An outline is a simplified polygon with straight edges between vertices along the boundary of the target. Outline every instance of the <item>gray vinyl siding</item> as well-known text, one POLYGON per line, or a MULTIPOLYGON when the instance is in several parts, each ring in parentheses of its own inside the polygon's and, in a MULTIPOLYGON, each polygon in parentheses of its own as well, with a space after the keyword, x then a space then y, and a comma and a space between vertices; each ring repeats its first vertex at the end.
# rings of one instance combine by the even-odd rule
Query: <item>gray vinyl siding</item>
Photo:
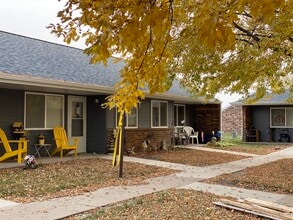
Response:
POLYGON ((251 117, 252 117, 253 124, 257 130, 258 129, 260 132, 260 141, 263 142, 267 142, 270 140, 270 136, 268 132, 268 131, 270 127, 270 112, 269 107, 265 106, 257 106, 252 108, 252 113, 251 117))
MULTIPOLYGON (((270 128, 270 108, 273 107, 279 107, 277 106, 256 106, 251 108, 251 111, 252 123, 260 132, 260 141, 263 142, 269 142, 270 140, 270 131, 272 134, 271 133, 272 138, 272 141, 277 142, 279 138, 279 133, 281 128, 270 128)), ((289 133, 292 143, 293 135, 293 129, 289 128, 289 133)), ((283 108, 287 106, 282 106, 279 108, 283 108)))
POLYGON ((14 90, 4 89, 0 89, 0 100, 1 104, 0 113, 1 116, 0 121, 0 128, 2 128, 5 132, 9 140, 13 138, 12 130, 12 126, 13 122, 23 122, 24 120, 24 91, 14 90))
POLYGON ((195 116, 194 109, 194 105, 185 105, 185 109, 186 125, 190 126, 194 128, 196 127, 195 122, 195 116))
POLYGON ((116 128, 116 110, 114 109, 111 110, 107 109, 106 112, 106 128, 108 129, 112 129, 116 128))
POLYGON ((170 102, 169 100, 168 105, 168 126, 169 128, 174 126, 174 102, 170 102))
POLYGON ((151 126, 151 103, 150 99, 146 99, 139 105, 138 118, 138 127, 141 128, 150 128, 151 126))
MULTIPOLYGON (((13 139, 12 126, 13 122, 19 121, 22 122, 23 120, 23 100, 24 92, 22 91, 0 89, 0 100, 1 104, 0 113, 1 118, 0 119, 0 128, 3 129, 8 139, 13 139)), ((0 154, 1 156, 4 152, 4 148, 0 148, 0 154)))

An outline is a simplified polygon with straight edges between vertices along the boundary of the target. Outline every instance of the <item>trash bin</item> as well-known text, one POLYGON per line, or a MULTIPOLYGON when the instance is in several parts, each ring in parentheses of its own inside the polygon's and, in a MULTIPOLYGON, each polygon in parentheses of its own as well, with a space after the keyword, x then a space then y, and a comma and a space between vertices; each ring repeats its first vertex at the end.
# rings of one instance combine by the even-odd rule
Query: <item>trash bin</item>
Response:
POLYGON ((222 138, 222 132, 220 131, 216 131, 215 134, 216 139, 217 137, 217 141, 220 141, 222 138))

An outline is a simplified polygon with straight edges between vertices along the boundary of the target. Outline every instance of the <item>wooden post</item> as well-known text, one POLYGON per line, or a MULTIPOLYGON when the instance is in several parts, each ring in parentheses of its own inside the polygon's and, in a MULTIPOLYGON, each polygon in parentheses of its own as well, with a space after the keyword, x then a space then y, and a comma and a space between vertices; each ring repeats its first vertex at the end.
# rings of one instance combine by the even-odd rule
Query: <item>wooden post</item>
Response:
POLYGON ((123 118, 122 134, 122 139, 120 152, 120 156, 119 161, 120 159, 119 166, 119 178, 122 178, 123 176, 123 156, 125 145, 124 147, 125 143, 125 126, 126 120, 126 116, 124 113, 123 118))

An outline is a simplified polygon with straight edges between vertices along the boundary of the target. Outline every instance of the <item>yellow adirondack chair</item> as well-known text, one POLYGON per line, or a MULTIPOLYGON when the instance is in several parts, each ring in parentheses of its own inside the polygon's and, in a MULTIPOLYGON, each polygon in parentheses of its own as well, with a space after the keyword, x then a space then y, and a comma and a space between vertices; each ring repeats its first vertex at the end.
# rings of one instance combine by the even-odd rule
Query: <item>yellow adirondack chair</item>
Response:
POLYGON ((22 162, 22 158, 23 158, 26 156, 27 152, 27 144, 28 140, 22 139, 24 140, 8 140, 6 135, 4 131, 0 128, 0 142, 4 147, 6 152, 0 157, 0 161, 3 161, 9 158, 17 156, 17 162, 20 163, 22 162), (10 144, 10 143, 14 143, 17 144, 17 148, 16 150, 12 150, 10 144))
POLYGON ((59 151, 60 152, 60 156, 61 158, 69 152, 72 151, 74 151, 74 156, 77 157, 77 151, 78 139, 76 138, 74 138, 74 143, 73 145, 69 145, 69 144, 66 132, 64 128, 58 126, 53 129, 54 137, 56 145, 56 149, 52 152, 52 155, 56 155, 59 151))

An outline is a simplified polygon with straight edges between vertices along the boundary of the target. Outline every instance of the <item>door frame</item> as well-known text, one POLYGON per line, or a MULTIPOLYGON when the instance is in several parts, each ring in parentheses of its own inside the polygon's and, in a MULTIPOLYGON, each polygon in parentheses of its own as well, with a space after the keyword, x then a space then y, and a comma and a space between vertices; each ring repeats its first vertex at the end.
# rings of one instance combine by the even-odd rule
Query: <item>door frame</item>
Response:
POLYGON ((87 101, 86 103, 87 98, 84 96, 68 96, 67 103, 67 131, 68 139, 74 138, 78 138, 79 142, 78 143, 77 151, 78 153, 82 153, 86 152, 87 147, 86 146, 87 139, 86 141, 87 133, 87 129, 86 131, 87 123, 87 101), (79 119, 76 120, 83 120, 83 136, 72 136, 72 120, 77 119, 73 117, 73 102, 82 102, 82 106, 83 108, 81 112, 82 112, 82 117, 79 119))

